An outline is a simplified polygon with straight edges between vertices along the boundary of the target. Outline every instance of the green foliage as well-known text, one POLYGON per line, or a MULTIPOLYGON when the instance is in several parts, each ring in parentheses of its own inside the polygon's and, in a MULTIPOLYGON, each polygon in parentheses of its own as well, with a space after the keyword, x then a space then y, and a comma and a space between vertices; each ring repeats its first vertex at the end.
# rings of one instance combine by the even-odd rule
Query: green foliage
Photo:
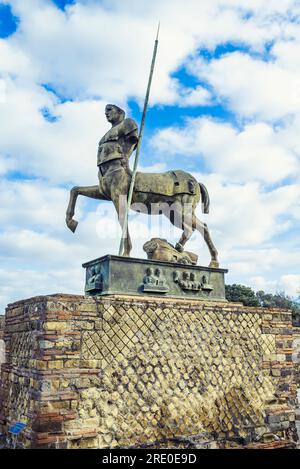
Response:
POLYGON ((299 299, 295 300, 286 295, 284 292, 280 292, 273 294, 262 291, 255 292, 249 287, 243 285, 237 284, 231 285, 225 285, 226 300, 234 302, 240 302, 246 306, 258 306, 266 308, 275 308, 288 309, 292 310, 293 315, 293 319, 294 325, 300 325, 300 306, 299 299))
POLYGON ((242 305, 249 306, 260 306, 259 300, 256 296, 255 292, 249 287, 247 287, 243 285, 238 284, 234 284, 232 285, 226 285, 225 287, 225 291, 226 299, 229 301, 236 302, 240 302, 244 304, 242 305))
POLYGON ((271 308, 276 307, 288 309, 292 309, 297 306, 296 305, 295 301, 293 300, 283 292, 279 292, 275 294, 266 293, 263 291, 259 291, 255 294, 259 300, 261 306, 264 307, 271 308))

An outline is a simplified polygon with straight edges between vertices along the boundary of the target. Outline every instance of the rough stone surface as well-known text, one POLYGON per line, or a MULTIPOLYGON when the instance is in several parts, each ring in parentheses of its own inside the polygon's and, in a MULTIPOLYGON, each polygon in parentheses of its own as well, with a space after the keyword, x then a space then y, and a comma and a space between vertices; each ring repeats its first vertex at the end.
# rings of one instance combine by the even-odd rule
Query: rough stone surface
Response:
POLYGON ((2 340, 3 336, 3 332, 5 320, 5 316, 1 314, 0 317, 0 337, 2 340))
MULTIPOLYGON (((300 323, 298 322, 295 324, 294 322, 294 336, 293 347, 294 351, 293 356, 293 360, 295 367, 295 378, 297 385, 297 398, 296 421, 296 426, 299 437, 300 435, 300 323)), ((300 444, 298 440, 298 446, 300 449, 300 444)))
MULTIPOLYGON (((0 315, 0 389, 1 387, 1 366, 3 362, 4 364, 5 358, 5 343, 3 339, 4 333, 4 325, 5 319, 4 315, 0 315)), ((1 396, 0 398, 1 400, 1 396)))
POLYGON ((34 298, 9 305, 6 312, 5 334, 7 361, 2 367, 2 402, 0 420, 3 433, 7 434, 8 426, 16 421, 25 421, 27 426, 18 439, 18 445, 27 448, 96 448, 121 447, 188 448, 259 447, 263 448, 294 447, 297 384, 295 378, 292 319, 289 311, 248 308, 236 303, 150 297, 144 298, 129 296, 85 297, 69 295, 56 295, 34 298))

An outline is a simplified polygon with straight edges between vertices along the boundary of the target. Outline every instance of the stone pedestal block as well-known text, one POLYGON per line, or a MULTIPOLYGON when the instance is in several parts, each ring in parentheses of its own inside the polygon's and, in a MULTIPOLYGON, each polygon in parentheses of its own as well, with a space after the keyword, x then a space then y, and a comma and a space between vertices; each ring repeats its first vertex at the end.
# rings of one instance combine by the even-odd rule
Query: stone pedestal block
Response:
POLYGON ((34 298, 9 305, 6 312, 4 335, 6 346, 6 362, 2 367, 2 400, 0 420, 3 432, 6 436, 9 425, 18 421, 26 422, 26 428, 18 438, 18 446, 28 448, 102 448, 125 447, 224 447, 232 446, 291 447, 295 432, 296 385, 294 377, 291 312, 247 307, 234 303, 154 297, 124 296, 85 297, 70 295, 55 295, 34 298))
POLYGON ((126 294, 148 296, 194 299, 215 300, 225 301, 225 290, 224 275, 229 270, 223 269, 161 261, 140 259, 119 256, 107 255, 83 264, 83 266, 86 270, 86 277, 85 292, 87 296, 117 294, 126 294))

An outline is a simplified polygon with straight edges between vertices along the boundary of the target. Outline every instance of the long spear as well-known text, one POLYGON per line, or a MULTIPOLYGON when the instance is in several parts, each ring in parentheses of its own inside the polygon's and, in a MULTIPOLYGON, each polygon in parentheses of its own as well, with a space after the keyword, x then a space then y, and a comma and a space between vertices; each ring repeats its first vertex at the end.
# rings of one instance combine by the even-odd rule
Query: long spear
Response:
POLYGON ((137 170, 139 160, 139 156, 141 144, 144 128, 147 111, 152 81, 156 58, 158 45, 158 39, 160 26, 159 22, 154 48, 150 72, 146 94, 145 99, 142 117, 139 135, 134 164, 130 186, 128 196, 122 233, 122 236, 119 249, 119 255, 121 256, 123 252, 124 248, 125 239, 127 234, 128 222, 128 215, 132 200, 133 192, 137 170))

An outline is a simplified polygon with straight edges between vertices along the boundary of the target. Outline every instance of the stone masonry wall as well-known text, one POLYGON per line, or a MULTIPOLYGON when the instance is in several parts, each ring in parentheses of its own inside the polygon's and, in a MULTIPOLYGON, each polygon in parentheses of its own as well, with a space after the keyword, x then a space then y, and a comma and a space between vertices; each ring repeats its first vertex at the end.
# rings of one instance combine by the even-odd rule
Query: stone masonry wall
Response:
MULTIPOLYGON (((294 340, 293 345, 294 351, 293 360, 295 368, 295 378, 297 385, 297 397, 296 420, 296 425, 299 437, 300 435, 300 324, 298 319, 297 323, 295 320, 294 327, 294 340)), ((298 443, 298 447, 300 447, 299 441, 298 443)))
POLYGON ((19 438, 18 445, 27 448, 60 448, 155 447, 224 447, 242 445, 249 447, 292 447, 296 438, 295 429, 296 385, 292 358, 293 330, 290 312, 247 307, 233 303, 118 296, 90 298, 72 295, 55 295, 30 299, 9 305, 6 312, 5 335, 7 360, 2 369, 2 404, 0 412, 0 424, 5 434, 10 423, 23 420, 27 425, 19 438))
MULTIPOLYGON (((5 358, 5 344, 3 339, 4 335, 4 319, 5 319, 4 315, 0 315, 0 390, 1 388, 1 366, 3 362, 4 364, 5 358)), ((0 402, 1 400, 1 394, 0 396, 0 402)))
POLYGON ((3 331, 4 327, 5 317, 4 315, 0 315, 0 339, 4 338, 3 337, 3 331))

